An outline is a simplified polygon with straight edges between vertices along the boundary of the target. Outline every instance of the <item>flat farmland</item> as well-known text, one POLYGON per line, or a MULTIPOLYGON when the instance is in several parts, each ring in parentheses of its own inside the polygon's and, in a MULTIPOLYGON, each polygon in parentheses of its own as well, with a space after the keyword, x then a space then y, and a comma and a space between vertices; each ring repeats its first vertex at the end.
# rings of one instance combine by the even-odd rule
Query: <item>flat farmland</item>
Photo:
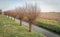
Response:
POLYGON ((55 12, 57 13, 53 12, 48 12, 50 13, 40 13, 39 18, 42 18, 51 20, 55 20, 60 21, 60 12, 55 12))
POLYGON ((41 27, 49 30, 57 33, 60 34, 60 13, 59 12, 57 13, 40 13, 40 15, 38 19, 37 18, 38 26, 40 26, 41 27))

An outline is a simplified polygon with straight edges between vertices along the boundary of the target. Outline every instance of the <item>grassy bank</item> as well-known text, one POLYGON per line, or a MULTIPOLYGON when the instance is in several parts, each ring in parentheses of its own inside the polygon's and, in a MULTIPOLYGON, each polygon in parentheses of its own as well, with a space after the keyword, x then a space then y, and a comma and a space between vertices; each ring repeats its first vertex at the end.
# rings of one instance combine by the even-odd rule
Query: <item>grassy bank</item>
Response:
POLYGON ((52 31, 57 33, 60 34, 60 21, 51 20, 43 19, 37 19, 38 25, 39 26, 52 31))
POLYGON ((45 37, 45 36, 33 30, 31 33, 29 32, 27 27, 23 25, 24 26, 19 26, 19 23, 18 22, 14 22, 14 21, 10 19, 5 16, 0 15, 0 37, 45 37))

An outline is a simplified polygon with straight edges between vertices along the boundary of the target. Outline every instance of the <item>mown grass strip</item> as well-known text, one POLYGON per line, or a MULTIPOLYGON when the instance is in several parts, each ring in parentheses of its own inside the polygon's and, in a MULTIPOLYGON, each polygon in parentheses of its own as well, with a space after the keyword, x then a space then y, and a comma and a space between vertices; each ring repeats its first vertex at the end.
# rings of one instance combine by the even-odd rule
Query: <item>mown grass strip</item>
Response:
POLYGON ((38 25, 39 26, 49 30, 54 32, 60 34, 60 22, 59 21, 51 20, 41 19, 37 19, 38 25))
POLYGON ((15 22, 12 20, 3 15, 0 15, 0 37, 45 37, 45 36, 33 30, 32 32, 29 32, 27 27, 23 25, 24 26, 20 26, 19 23, 15 22))

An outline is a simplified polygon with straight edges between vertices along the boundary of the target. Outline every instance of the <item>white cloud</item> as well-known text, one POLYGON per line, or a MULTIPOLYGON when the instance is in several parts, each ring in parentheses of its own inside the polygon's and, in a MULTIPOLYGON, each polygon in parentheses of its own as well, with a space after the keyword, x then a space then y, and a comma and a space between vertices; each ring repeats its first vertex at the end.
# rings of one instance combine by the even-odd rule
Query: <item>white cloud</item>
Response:
POLYGON ((48 12, 46 11, 50 12, 49 11, 53 12, 51 11, 60 12, 60 0, 24 0, 21 2, 22 1, 19 2, 15 0, 15 3, 13 0, 12 4, 10 0, 10 2, 6 2, 5 4, 5 0, 2 4, 1 6, 1 4, 0 2, 1 7, 0 5, 0 8, 4 10, 13 9, 20 6, 24 6, 25 4, 25 2, 32 4, 34 4, 36 2, 38 6, 39 7, 40 7, 42 12, 48 12))

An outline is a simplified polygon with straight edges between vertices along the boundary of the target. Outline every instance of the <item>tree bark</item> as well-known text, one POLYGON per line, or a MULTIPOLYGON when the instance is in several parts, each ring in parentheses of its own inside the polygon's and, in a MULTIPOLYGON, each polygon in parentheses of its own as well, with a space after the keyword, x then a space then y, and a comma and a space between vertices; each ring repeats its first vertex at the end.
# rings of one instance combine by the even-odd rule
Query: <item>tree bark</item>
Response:
POLYGON ((32 32, 32 25, 33 24, 29 23, 29 32, 32 32))
POLYGON ((11 19, 12 21, 12 16, 11 19))
POLYGON ((22 26, 22 20, 20 20, 20 26, 22 26))
POLYGON ((8 17, 9 19, 9 16, 8 17))
POLYGON ((15 22, 15 18, 14 16, 14 20, 15 22))

